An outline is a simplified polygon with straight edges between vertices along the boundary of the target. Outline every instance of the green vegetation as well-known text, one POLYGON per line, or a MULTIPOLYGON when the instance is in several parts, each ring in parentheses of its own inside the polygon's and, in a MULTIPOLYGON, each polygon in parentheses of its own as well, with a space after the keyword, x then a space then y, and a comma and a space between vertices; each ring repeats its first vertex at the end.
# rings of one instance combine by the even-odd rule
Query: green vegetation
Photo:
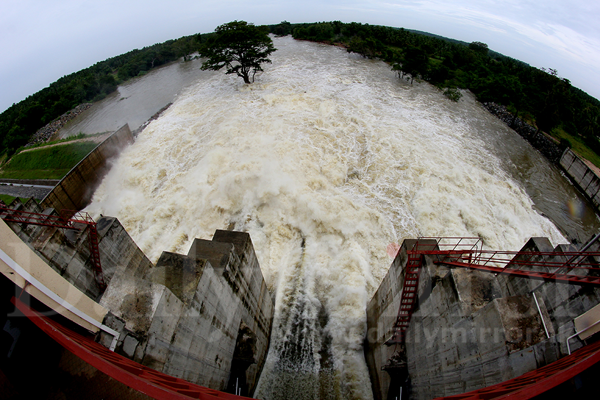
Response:
POLYGON ((98 136, 105 133, 99 133, 91 135, 87 135, 81 132, 79 134, 67 137, 67 138, 46 142, 39 143, 26 147, 22 147, 16 150, 15 153, 19 153, 24 150, 26 150, 43 147, 52 145, 87 138, 85 137, 98 136))
POLYGON ((13 179, 60 179, 66 175, 71 169, 98 145, 93 142, 79 142, 50 147, 42 147, 38 149, 22 152, 16 155, 6 164, 5 164, 0 172, 0 178, 13 179))
POLYGON ((579 136, 575 136, 571 135, 565 131, 562 127, 558 127, 553 129, 550 133, 554 138, 558 139, 563 147, 568 146, 575 152, 582 157, 590 161, 595 165, 600 167, 600 157, 595 152, 591 150, 579 136))
MULTIPOLYGON (((466 43, 427 33, 396 28, 336 21, 307 24, 294 24, 284 21, 276 25, 253 28, 260 32, 270 32, 280 36, 292 34, 294 38, 341 45, 348 50, 369 58, 379 58, 389 63, 401 79, 411 81, 423 79, 439 87, 449 99, 458 101, 460 92, 456 89, 468 89, 476 95, 479 101, 503 104, 512 112, 545 132, 549 132, 560 140, 562 135, 571 143, 574 150, 587 158, 584 154, 600 154, 600 101, 571 86, 569 80, 559 77, 556 70, 534 68, 522 62, 502 55, 489 49, 485 43, 478 42, 466 43)), ((98 100, 116 90, 118 84, 130 78, 142 75, 151 69, 180 58, 188 61, 198 49, 206 50, 205 42, 219 43, 218 33, 193 35, 151 46, 102 61, 91 67, 64 77, 0 114, 0 161, 3 155, 12 156, 40 128, 81 103, 98 100)), ((211 69, 227 66, 229 73, 236 73, 249 83, 250 75, 260 71, 260 64, 267 61, 272 47, 251 50, 251 63, 235 66, 236 57, 216 59, 205 66, 211 69)), ((216 29, 243 24, 245 29, 253 25, 235 21, 216 29)), ((230 37, 229 42, 243 43, 244 39, 230 37)), ((251 42, 257 43, 259 34, 254 31, 251 42)))
MULTIPOLYGON (((12 196, 0 194, 0 200, 4 202, 6 205, 10 205, 14 199, 16 199, 17 198, 12 196)), ((22 203, 25 203, 29 200, 26 198, 20 198, 20 199, 22 203)))
POLYGON ((452 101, 457 102, 459 101, 462 96, 462 93, 456 88, 446 88, 444 92, 443 93, 446 97, 452 101))
POLYGON ((209 38, 199 50, 200 56, 208 58, 202 65, 201 70, 219 70, 226 66, 226 74, 236 74, 243 79, 246 84, 251 84, 250 75, 252 75, 252 83, 257 72, 263 71, 261 64, 271 62, 268 56, 275 51, 271 38, 267 34, 269 32, 244 21, 233 21, 216 28, 214 35, 209 38))
POLYGON ((600 101, 570 85, 569 80, 559 77, 556 70, 534 68, 522 62, 489 50, 485 43, 478 42, 466 43, 416 31, 357 23, 343 23, 339 21, 304 24, 290 24, 284 21, 280 24, 269 26, 271 32, 280 35, 292 33, 293 38, 342 45, 350 52, 354 52, 368 58, 379 58, 389 63, 401 79, 408 79, 411 83, 416 79, 423 79, 437 86, 452 100, 456 101, 459 93, 455 88, 468 89, 482 102, 494 102, 504 105, 515 114, 542 130, 550 133, 560 140, 559 132, 573 144, 573 149, 588 159, 598 159, 591 154, 600 154, 600 101))
POLYGON ((151 69, 181 58, 188 60, 201 44, 204 35, 197 34, 143 48, 134 50, 98 63, 88 68, 61 78, 46 88, 13 105, 0 114, 0 154, 12 155, 20 147, 25 145, 33 134, 40 128, 82 103, 99 100, 116 90, 120 83, 129 79, 143 74, 151 69))

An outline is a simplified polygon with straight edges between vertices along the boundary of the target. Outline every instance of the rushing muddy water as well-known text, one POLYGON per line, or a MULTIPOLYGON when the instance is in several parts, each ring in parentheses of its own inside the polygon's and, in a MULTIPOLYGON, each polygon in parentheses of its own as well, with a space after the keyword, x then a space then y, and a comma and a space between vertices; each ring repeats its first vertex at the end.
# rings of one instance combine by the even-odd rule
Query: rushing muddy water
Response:
POLYGON ((337 48, 283 38, 276 40, 272 63, 253 85, 244 85, 241 79, 218 72, 206 72, 182 93, 168 110, 142 132, 135 143, 125 150, 98 190, 88 211, 117 217, 149 257, 155 261, 164 250, 186 253, 194 237, 210 239, 215 229, 232 229, 250 232, 265 279, 277 302, 270 351, 255 396, 262 399, 371 398, 371 388, 362 349, 365 326, 365 307, 391 263, 386 246, 419 236, 480 236, 488 249, 518 250, 530 236, 547 236, 555 244, 567 242, 545 213, 569 235, 583 240, 599 229, 598 219, 568 182, 533 149, 466 94, 457 104, 446 99, 438 90, 426 84, 411 85, 398 79, 385 63, 364 59, 337 48))

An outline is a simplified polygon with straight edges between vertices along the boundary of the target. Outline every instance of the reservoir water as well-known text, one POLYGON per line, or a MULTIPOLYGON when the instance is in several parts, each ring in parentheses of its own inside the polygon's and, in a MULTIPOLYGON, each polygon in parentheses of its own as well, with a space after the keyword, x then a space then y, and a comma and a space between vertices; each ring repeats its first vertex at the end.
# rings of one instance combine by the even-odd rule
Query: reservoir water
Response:
MULTIPOLYGON (((419 236, 479 236, 489 249, 518 250, 531 236, 546 236, 555 244, 568 242, 565 236, 583 241, 600 229, 599 220, 583 198, 555 168, 516 134, 480 106, 468 92, 458 103, 451 102, 437 89, 425 83, 401 82, 387 64, 347 53, 344 49, 285 38, 274 39, 277 52, 253 85, 244 85, 241 79, 221 72, 199 72, 177 96, 172 107, 140 133, 135 143, 124 151, 101 185, 87 211, 117 217, 145 253, 155 262, 163 250, 186 254, 194 238, 210 239, 215 229, 249 231, 265 278, 275 300, 276 307, 270 351, 254 397, 265 399, 372 399, 372 393, 362 348, 365 331, 365 307, 392 262, 385 249, 390 244, 419 236)), ((106 107, 118 107, 119 99, 106 100, 106 107)), ((145 76, 136 83, 144 93, 144 83, 145 76)))
POLYGON ((64 138, 82 133, 91 134, 116 131, 125 124, 129 124, 131 131, 135 130, 163 107, 174 100, 179 92, 207 73, 200 70, 201 60, 193 60, 186 62, 177 62, 162 66, 150 71, 146 74, 129 80, 106 98, 93 104, 91 108, 69 122, 58 133, 58 138, 64 138))

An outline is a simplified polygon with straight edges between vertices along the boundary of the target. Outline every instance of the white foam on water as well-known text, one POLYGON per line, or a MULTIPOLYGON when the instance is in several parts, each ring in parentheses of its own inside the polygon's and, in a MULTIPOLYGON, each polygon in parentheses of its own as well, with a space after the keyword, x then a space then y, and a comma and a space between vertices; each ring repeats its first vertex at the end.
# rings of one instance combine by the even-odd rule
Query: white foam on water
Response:
POLYGON ((215 72, 187 89, 161 118, 151 123, 122 154, 95 194, 88 212, 118 217, 131 236, 154 262, 164 250, 186 254, 194 238, 210 239, 216 228, 249 231, 268 287, 275 294, 276 308, 270 350, 255 396, 262 399, 301 398, 372 399, 371 387, 362 349, 366 326, 365 307, 390 265, 386 246, 419 236, 481 236, 489 249, 518 250, 530 236, 548 236, 554 244, 564 241, 557 229, 534 209, 522 186, 507 174, 485 140, 498 127, 491 117, 468 96, 453 104, 431 85, 402 83, 384 62, 365 60, 342 49, 278 38, 272 63, 253 85, 244 85, 240 79, 215 72))

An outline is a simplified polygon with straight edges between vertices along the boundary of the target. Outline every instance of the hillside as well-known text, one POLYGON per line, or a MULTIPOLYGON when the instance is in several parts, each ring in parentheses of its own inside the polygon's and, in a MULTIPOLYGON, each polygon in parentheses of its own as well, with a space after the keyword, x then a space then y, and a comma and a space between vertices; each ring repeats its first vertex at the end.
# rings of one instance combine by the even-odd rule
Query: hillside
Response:
MULTIPOLYGON (((460 94, 454 88, 469 89, 481 102, 493 102, 504 105, 514 114, 544 131, 572 143, 578 142, 600 155, 600 102, 579 89, 572 86, 568 79, 559 77, 555 70, 539 70, 524 63, 488 49, 487 45, 479 42, 467 43, 425 32, 357 23, 328 22, 295 24, 285 22, 267 27, 276 35, 292 34, 294 38, 321 42, 342 44, 349 50, 370 58, 379 58, 389 63, 401 79, 423 79, 441 88, 453 100, 460 94)), ((120 83, 164 64, 181 58, 188 59, 206 39, 206 34, 197 34, 135 50, 103 61, 83 70, 64 77, 6 110, 0 116, 0 154, 12 155, 17 149, 27 143, 37 130, 82 103, 99 100, 115 90, 120 83)))

